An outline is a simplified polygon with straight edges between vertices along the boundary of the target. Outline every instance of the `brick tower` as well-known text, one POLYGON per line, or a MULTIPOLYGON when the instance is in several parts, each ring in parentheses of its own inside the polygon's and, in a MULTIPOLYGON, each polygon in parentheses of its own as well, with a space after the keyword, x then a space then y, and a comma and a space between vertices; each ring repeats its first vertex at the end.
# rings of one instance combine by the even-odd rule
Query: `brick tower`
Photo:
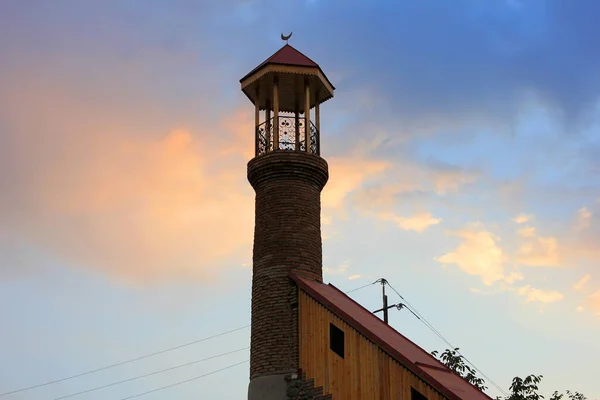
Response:
POLYGON ((240 80, 242 90, 255 106, 255 156, 248 164, 248 180, 256 192, 252 290, 252 314, 249 400, 280 400, 286 398, 286 378, 298 373, 298 345, 297 288, 287 275, 292 272, 310 279, 322 281, 322 248, 320 218, 320 194, 328 179, 328 166, 320 152, 320 104, 333 97, 334 88, 317 64, 291 46, 287 44, 240 80), (314 124, 310 113, 314 107, 314 124))

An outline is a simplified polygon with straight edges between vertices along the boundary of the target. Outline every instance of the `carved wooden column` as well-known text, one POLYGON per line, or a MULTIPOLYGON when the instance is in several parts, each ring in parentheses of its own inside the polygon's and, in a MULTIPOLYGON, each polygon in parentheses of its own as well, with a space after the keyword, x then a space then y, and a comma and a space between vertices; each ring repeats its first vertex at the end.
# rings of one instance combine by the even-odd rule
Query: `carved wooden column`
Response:
POLYGON ((274 112, 273 121, 273 130, 274 144, 273 149, 278 151, 279 147, 279 99, 278 82, 278 78, 274 76, 273 85, 273 114, 274 112))
POLYGON ((271 105, 270 100, 266 100, 265 120, 266 142, 266 148, 265 153, 269 152, 270 150, 271 138, 271 111, 270 109, 271 105))
POLYGON ((317 89, 315 96, 315 123, 317 132, 316 133, 316 154, 320 156, 320 119, 319 98, 319 92, 317 89))
POLYGON ((300 149, 300 124, 299 111, 299 107, 298 100, 296 100, 295 105, 295 151, 299 151, 300 149))
POLYGON ((255 156, 259 156, 259 143, 260 141, 259 136, 260 114, 259 90, 258 86, 257 85, 256 91, 255 110, 255 156))
POLYGON ((305 125, 304 129, 305 133, 305 150, 310 153, 310 84, 308 79, 305 79, 305 98, 304 113, 305 125))

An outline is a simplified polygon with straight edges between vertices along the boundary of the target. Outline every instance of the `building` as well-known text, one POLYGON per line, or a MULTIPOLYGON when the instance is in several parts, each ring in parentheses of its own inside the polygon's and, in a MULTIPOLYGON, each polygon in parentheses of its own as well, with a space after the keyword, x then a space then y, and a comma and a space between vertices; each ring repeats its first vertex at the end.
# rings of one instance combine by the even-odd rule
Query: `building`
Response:
POLYGON ((491 400, 487 396, 445 366, 439 361, 330 284, 324 284, 322 278, 322 246, 320 224, 320 194, 328 179, 328 163, 321 157, 320 130, 320 104, 333 97, 334 87, 317 64, 291 46, 287 44, 240 80, 242 90, 255 106, 255 156, 248 164, 248 179, 256 193, 256 208, 253 255, 250 380, 248 395, 249 400, 315 399, 354 400, 388 399, 435 400, 491 400))

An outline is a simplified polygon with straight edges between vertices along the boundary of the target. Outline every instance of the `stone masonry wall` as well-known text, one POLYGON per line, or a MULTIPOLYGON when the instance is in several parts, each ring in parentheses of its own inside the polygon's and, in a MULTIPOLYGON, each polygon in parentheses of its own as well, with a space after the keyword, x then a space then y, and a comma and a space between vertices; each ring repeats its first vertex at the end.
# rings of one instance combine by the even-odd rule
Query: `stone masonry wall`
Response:
POLYGON ((331 400, 333 395, 323 395, 323 387, 315 387, 314 379, 307 379, 304 373, 303 374, 300 370, 297 378, 293 379, 289 376, 286 378, 287 384, 287 400, 331 400))

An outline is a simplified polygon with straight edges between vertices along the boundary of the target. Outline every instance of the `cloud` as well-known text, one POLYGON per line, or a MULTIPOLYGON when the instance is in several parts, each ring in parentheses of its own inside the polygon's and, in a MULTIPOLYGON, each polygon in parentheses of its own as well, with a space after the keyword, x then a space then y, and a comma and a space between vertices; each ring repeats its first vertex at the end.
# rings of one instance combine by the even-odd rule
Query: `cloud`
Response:
POLYGON ((577 291, 583 291, 585 287, 591 278, 591 275, 589 274, 585 274, 582 278, 573 285, 573 289, 577 291))
POLYGON ((448 234, 459 237, 462 241, 457 248, 435 259, 442 264, 452 264, 457 266, 464 272, 470 275, 479 276, 485 285, 490 286, 496 282, 507 280, 507 275, 504 267, 508 257, 503 250, 498 244, 499 238, 491 232, 485 230, 482 224, 478 223, 461 230, 447 232, 448 234))
POLYGON ((406 161, 390 163, 389 167, 360 186, 350 195, 351 204, 363 215, 370 218, 393 222, 401 229, 409 231, 422 232, 430 227, 441 223, 442 219, 434 216, 426 210, 423 202, 416 199, 426 199, 436 200, 440 197, 457 193, 461 187, 476 180, 480 174, 475 172, 446 165, 429 165, 416 162, 410 162, 406 161), (397 211, 397 207, 408 207, 408 209, 402 212, 397 211))
MULTIPOLYGON (((345 2, 343 8, 334 2, 329 6, 336 9, 338 21, 346 21, 329 28, 354 44, 355 51, 324 56, 325 61, 352 67, 359 82, 375 80, 385 103, 407 120, 424 124, 442 120, 448 125, 459 122, 472 123, 479 121, 510 122, 518 113, 528 93, 541 99, 557 114, 561 113, 569 120, 577 119, 593 108, 600 90, 600 84, 594 73, 600 66, 600 57, 594 56, 588 63, 579 63, 599 45, 597 39, 581 45, 586 38, 596 37, 599 30, 586 16, 600 12, 598 4, 590 0, 575 4, 553 0, 544 3, 524 2, 517 8, 504 2, 475 3, 463 0, 438 7, 434 13, 423 3, 388 3, 377 8, 365 8, 357 1, 345 2), (396 26, 384 35, 373 27, 373 20, 379 26, 396 26), (380 69, 373 75, 373 65, 396 65, 400 68, 380 69)), ((325 8, 315 22, 324 23, 328 14, 325 8)))
POLYGON ((561 266, 558 249, 557 239, 554 237, 533 237, 529 236, 527 241, 521 245, 516 254, 516 262, 522 265, 537 267, 556 267, 561 266))
POLYGON ((359 279, 363 276, 359 274, 355 274, 350 276, 346 279, 350 280, 354 280, 359 279))
POLYGON ((590 309, 594 311, 597 315, 600 315, 600 291, 597 291, 588 297, 588 299, 587 303, 590 309))
POLYGON ((585 208, 578 210, 579 222, 574 231, 561 231, 559 236, 540 236, 534 226, 524 226, 517 230, 518 242, 518 248, 513 256, 515 262, 522 266, 539 267, 567 267, 576 265, 582 262, 600 262, 600 248, 597 244, 600 238, 597 231, 589 228, 589 221, 592 213, 585 208))
POLYGON ((479 178, 479 173, 468 171, 458 168, 446 166, 434 169, 428 173, 436 194, 442 195, 456 190, 465 185, 475 182, 479 178))
POLYGON ((582 207, 577 211, 577 215, 576 230, 581 231, 589 227, 592 214, 586 207, 582 207))
POLYGON ((377 176, 390 167, 392 163, 381 160, 374 160, 356 157, 352 154, 347 157, 340 157, 328 159, 330 180, 325 187, 322 194, 322 207, 332 209, 342 209, 344 201, 349 194, 358 188, 368 179, 377 176))
POLYGON ((333 275, 342 275, 347 273, 349 266, 350 260, 346 260, 341 264, 337 267, 334 268, 326 267, 323 268, 323 272, 324 274, 333 275))
POLYGON ((520 228, 517 232, 519 236, 526 238, 530 238, 535 237, 536 233, 536 231, 535 227, 527 226, 526 227, 520 228))
POLYGON ((525 214, 522 213, 513 218, 513 221, 517 223, 517 224, 521 224, 525 223, 529 221, 533 218, 533 215, 525 214))
POLYGON ((476 288, 470 288, 469 290, 470 292, 479 294, 484 295, 490 295, 494 293, 490 291, 486 291, 476 288))
POLYGON ((534 288, 529 285, 519 287, 515 289, 517 294, 526 298, 525 301, 527 303, 533 302, 550 303, 556 302, 564 299, 564 295, 560 292, 548 290, 534 288))
POLYGON ((136 281, 177 276, 206 277, 216 272, 215 265, 251 245, 253 220, 253 199, 251 193, 237 177, 243 176, 243 170, 237 171, 225 168, 210 172, 211 148, 208 142, 184 130, 175 130, 159 140, 110 135, 81 137, 80 143, 69 143, 70 149, 59 157, 38 158, 37 163, 21 166, 30 173, 9 194, 14 202, 0 204, 0 217, 14 230, 36 245, 41 246, 69 264, 97 269, 118 277, 136 281))
POLYGON ((363 210, 382 209, 389 209, 404 195, 419 193, 443 196, 457 191, 463 186, 476 181, 480 176, 478 172, 449 165, 432 165, 423 163, 404 161, 396 161, 388 164, 388 168, 380 175, 378 181, 360 188, 353 198, 355 205, 363 210))
POLYGON ((425 212, 416 214, 410 217, 406 217, 398 216, 392 213, 379 213, 378 216, 382 220, 395 222, 401 229, 409 231, 415 231, 420 233, 432 226, 439 224, 442 220, 438 218, 434 218, 430 213, 425 212))

